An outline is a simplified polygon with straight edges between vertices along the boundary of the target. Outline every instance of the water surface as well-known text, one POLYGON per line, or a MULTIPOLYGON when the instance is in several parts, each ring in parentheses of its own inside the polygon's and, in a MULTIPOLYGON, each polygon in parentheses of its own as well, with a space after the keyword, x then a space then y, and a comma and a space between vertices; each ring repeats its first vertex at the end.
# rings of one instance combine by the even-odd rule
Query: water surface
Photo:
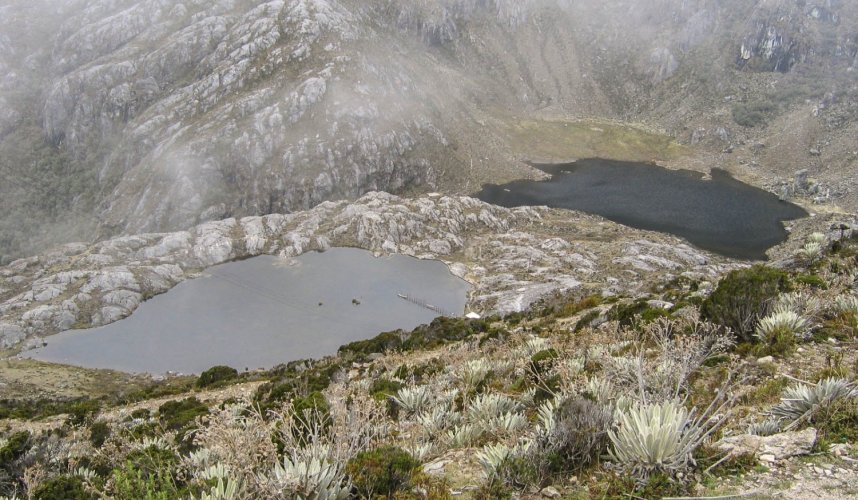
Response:
POLYGON ((319 357, 336 353, 339 346, 399 328, 410 329, 429 322, 439 314, 397 297, 401 293, 419 298, 438 308, 459 314, 464 310, 469 284, 451 274, 444 263, 416 259, 400 255, 378 258, 366 251, 341 248, 299 256, 290 266, 283 259, 267 256, 216 266, 207 270, 202 277, 181 283, 168 292, 144 303, 128 318, 100 328, 66 332, 47 338, 48 346, 26 354, 40 360, 97 368, 108 368, 131 372, 164 373, 168 371, 198 373, 214 365, 228 365, 240 369, 266 368, 292 360, 319 357))
POLYGON ((669 233, 685 238, 695 246, 733 258, 764 260, 768 249, 786 240, 788 234, 781 222, 808 216, 802 208, 780 200, 773 194, 738 181, 722 170, 712 170, 711 180, 703 180, 700 173, 669 170, 651 164, 591 159, 568 164, 534 166, 552 175, 550 181, 517 181, 503 185, 487 185, 476 196, 484 201, 505 207, 546 205, 551 207, 576 210, 599 215, 627 226, 669 233))

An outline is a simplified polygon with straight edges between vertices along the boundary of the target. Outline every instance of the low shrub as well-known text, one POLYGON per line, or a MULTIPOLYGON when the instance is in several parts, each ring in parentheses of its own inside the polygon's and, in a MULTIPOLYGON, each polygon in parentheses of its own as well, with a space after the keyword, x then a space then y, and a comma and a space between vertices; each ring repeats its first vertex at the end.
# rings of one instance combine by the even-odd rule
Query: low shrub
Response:
POLYGON ((732 109, 732 116, 734 121, 741 126, 752 128, 766 123, 777 110, 777 106, 769 99, 745 103, 735 104, 732 109))
POLYGON ((375 498, 379 496, 385 496, 390 499, 398 492, 410 489, 413 480, 421 465, 419 461, 415 460, 412 456, 400 448, 392 446, 385 447, 359 453, 346 464, 346 471, 358 494, 365 498, 375 498))
POLYGON ((591 325, 601 314, 599 310, 591 310, 582 316, 576 323, 573 330, 576 333, 591 325))
POLYGON ((197 417, 203 416, 209 413, 208 406, 194 397, 190 397, 179 401, 169 401, 161 405, 158 410, 158 415, 161 422, 168 430, 179 430, 184 428, 193 423, 197 417))
POLYGON ((47 480, 41 483, 34 491, 31 498, 35 500, 93 500, 97 498, 85 489, 83 481, 80 477, 72 476, 59 476, 47 480))
POLYGON ((827 443, 858 443, 858 398, 846 398, 837 400, 819 410, 814 419, 814 424, 818 431, 820 440, 827 443))
POLYGON ((94 415, 101 409, 101 402, 94 400, 82 400, 71 404, 68 410, 68 422, 74 426, 80 426, 91 420, 94 415))
POLYGON ((391 380, 384 378, 378 378, 374 380, 369 389, 369 393, 377 400, 385 400, 395 395, 404 385, 400 382, 391 380))
POLYGON ((659 307, 653 307, 649 305, 646 299, 639 299, 629 303, 621 303, 617 304, 610 309, 608 313, 608 319, 618 321, 620 327, 635 327, 639 325, 651 322, 661 317, 668 317, 670 313, 659 307))
POLYGON ((91 425, 89 429, 90 431, 90 441, 95 449, 100 448, 111 435, 111 430, 107 423, 103 422, 96 422, 91 425))
POLYGON ((608 431, 613 423, 613 413, 611 409, 587 399, 581 398, 564 401, 555 412, 555 427, 544 437, 539 454, 545 461, 543 465, 544 473, 554 474, 560 472, 579 470, 589 465, 607 451, 608 440, 608 431))
POLYGON ((538 352, 532 355, 530 361, 530 369, 533 374, 541 376, 549 372, 553 366, 555 362, 559 357, 558 353, 554 348, 550 348, 538 352))
POLYGON ((4 446, 0 450, 0 468, 7 468, 15 461, 24 455, 31 448, 31 434, 27 431, 22 431, 12 434, 4 446))
POLYGON ((179 462, 178 457, 172 452, 154 447, 143 450, 137 450, 131 453, 123 466, 112 471, 110 498, 139 498, 149 500, 170 500, 184 496, 173 473, 179 462))
POLYGON ((203 372, 200 376, 196 383, 197 387, 202 388, 209 387, 216 384, 221 384, 236 379, 239 375, 237 370, 228 366, 224 366, 215 366, 203 372))
POLYGON ((150 410, 144 408, 140 408, 133 411, 130 415, 133 419, 146 419, 150 418, 151 414, 150 410))
POLYGON ((711 295, 704 300, 701 306, 701 316, 708 321, 728 327, 734 332, 740 342, 755 342, 754 332, 757 322, 769 312, 771 304, 780 294, 791 290, 792 286, 788 276, 785 272, 762 265, 756 265, 750 268, 732 271, 723 278, 711 295))
POLYGON ((293 399, 292 404, 293 417, 297 425, 293 428, 296 433, 300 433, 307 437, 316 431, 325 432, 331 427, 330 408, 329 403, 321 392, 313 392, 306 396, 293 399))

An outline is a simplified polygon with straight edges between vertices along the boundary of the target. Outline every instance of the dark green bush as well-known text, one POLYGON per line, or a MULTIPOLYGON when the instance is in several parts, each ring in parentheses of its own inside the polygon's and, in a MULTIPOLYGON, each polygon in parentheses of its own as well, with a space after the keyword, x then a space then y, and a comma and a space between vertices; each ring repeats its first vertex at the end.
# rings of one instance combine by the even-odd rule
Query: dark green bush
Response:
POLYGON ((154 445, 147 448, 135 450, 128 454, 126 460, 134 469, 142 471, 145 477, 155 475, 162 471, 171 471, 180 463, 180 458, 172 451, 154 445))
POLYGON ((858 443, 858 398, 842 398, 830 404, 820 408, 818 414, 814 416, 814 425, 819 431, 821 440, 827 443, 858 443))
POLYGON ((71 404, 68 410, 69 414, 68 419, 69 423, 74 426, 80 426, 91 420, 94 415, 101 409, 101 402, 94 400, 82 400, 71 404))
POLYGON ((734 105, 732 109, 732 116, 735 122, 740 125, 746 127, 754 127, 765 124, 774 114, 777 110, 777 106, 767 98, 766 100, 756 101, 748 103, 742 103, 734 105))
POLYGON ((23 456, 31 447, 30 434, 28 431, 20 431, 12 435, 4 446, 0 450, 0 467, 6 468, 13 462, 23 456))
POLYGON ((532 373, 539 375, 546 373, 553 367, 555 361, 559 356, 558 352, 555 349, 551 348, 536 353, 531 356, 530 363, 530 369, 532 373))
POLYGON ((215 366, 202 373, 197 381, 196 385, 201 388, 208 387, 218 383, 229 381, 238 378, 238 371, 235 369, 228 366, 215 366))
POLYGON ((823 278, 817 275, 812 274, 810 275, 806 274, 802 274, 795 277, 795 281, 799 284, 810 286, 810 287, 824 290, 828 288, 827 284, 823 278))
POLYGON ((193 423, 197 417, 209 414, 208 406, 203 403, 194 397, 182 400, 176 401, 169 401, 160 406, 158 410, 159 419, 168 430, 179 430, 193 423))
POLYGON ((344 354, 349 353, 361 355, 366 355, 376 353, 381 353, 400 348, 402 344, 402 337, 405 332, 397 331, 392 332, 384 332, 371 339, 353 342, 340 347, 339 353, 344 354))
POLYGON ((90 427, 90 441, 95 448, 100 448, 111 435, 111 430, 107 423, 103 422, 95 422, 90 427))
POLYGON ((662 308, 650 306, 646 299, 639 299, 629 303, 618 303, 609 310, 608 315, 608 319, 618 321, 620 327, 635 327, 641 324, 651 322, 660 317, 666 317, 670 314, 662 308))
POLYGON ((180 463, 179 457, 171 451, 152 446, 146 449, 133 451, 128 455, 124 467, 113 470, 113 480, 115 492, 115 498, 138 498, 150 500, 168 500, 187 496, 181 487, 181 483, 177 478, 175 474, 180 463))
POLYGON ((131 412, 131 417, 135 419, 146 419, 150 418, 151 414, 149 409, 144 408, 140 408, 135 410, 131 412))
POLYGON ((314 429, 318 429, 324 432, 331 426, 330 411, 330 406, 322 393, 318 392, 313 392, 306 396, 293 399, 292 404, 293 411, 298 424, 298 431, 305 435, 314 429))
POLYGON ((356 489, 358 494, 365 498, 376 498, 382 495, 392 499, 395 493, 409 489, 413 480, 421 465, 419 461, 415 460, 411 455, 397 447, 389 446, 360 453, 347 462, 346 471, 356 489))
POLYGON ((399 382, 382 378, 377 378, 369 388, 370 393, 376 400, 382 400, 388 397, 396 394, 398 390, 402 388, 403 384, 399 382))
POLYGON ((750 268, 732 271, 720 281, 716 289, 701 305, 701 314, 704 319, 730 328, 740 341, 754 341, 754 329, 758 321, 768 313, 771 303, 781 293, 790 291, 792 287, 788 276, 785 272, 762 265, 756 265, 750 268))
POLYGON ((419 326, 409 333, 399 330, 392 332, 385 332, 372 339, 350 343, 340 347, 339 353, 354 355, 364 360, 369 354, 380 353, 396 349, 406 351, 421 349, 430 349, 451 342, 459 341, 474 335, 492 331, 490 324, 487 320, 469 320, 461 318, 438 317, 429 324, 419 326))
POLYGON ((345 361, 337 359, 326 359, 319 361, 303 361, 291 362, 284 366, 272 371, 273 380, 259 387, 254 395, 254 403, 263 413, 276 408, 286 401, 312 393, 324 391, 331 383, 334 377, 342 368, 345 361))
POLYGON ((578 320, 575 325, 574 330, 575 333, 580 332, 584 328, 590 326, 601 314, 599 310, 592 310, 587 313, 578 320))
MULTIPOLYGON (((99 403, 84 399, 68 400, 38 399, 14 400, 10 399, 0 400, 0 418, 15 418, 27 420, 36 419, 63 414, 79 414, 89 408, 95 411, 99 403)), ((86 415, 80 415, 74 423, 77 424, 82 423, 86 419, 86 415)))
POLYGON ((50 479, 40 484, 34 491, 32 498, 36 500, 91 500, 97 497, 87 492, 84 486, 83 481, 80 477, 72 476, 59 476, 50 479))

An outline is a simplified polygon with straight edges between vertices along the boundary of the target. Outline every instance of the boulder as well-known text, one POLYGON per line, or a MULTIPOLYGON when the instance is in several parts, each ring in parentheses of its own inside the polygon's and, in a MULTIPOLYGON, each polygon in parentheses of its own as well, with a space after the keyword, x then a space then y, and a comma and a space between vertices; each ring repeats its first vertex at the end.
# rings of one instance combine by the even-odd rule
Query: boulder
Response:
POLYGON ((769 436, 758 436, 747 434, 727 437, 715 443, 715 448, 735 456, 752 454, 766 461, 772 462, 784 460, 796 456, 806 455, 810 453, 816 441, 817 431, 813 427, 800 431, 779 433, 769 436))

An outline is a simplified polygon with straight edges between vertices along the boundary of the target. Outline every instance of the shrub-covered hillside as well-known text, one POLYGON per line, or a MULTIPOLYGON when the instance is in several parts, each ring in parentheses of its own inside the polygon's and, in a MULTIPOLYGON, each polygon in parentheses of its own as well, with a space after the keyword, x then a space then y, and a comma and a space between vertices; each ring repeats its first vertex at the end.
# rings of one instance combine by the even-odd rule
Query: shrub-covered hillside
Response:
POLYGON ((813 235, 792 264, 779 269, 760 265, 731 272, 716 284, 680 277, 643 297, 555 297, 522 314, 471 321, 441 318, 412 332, 390 332, 342 347, 338 356, 316 361, 295 362, 264 373, 239 373, 227 367, 214 367, 194 381, 176 381, 121 398, 68 402, 3 401, 4 435, 0 448, 0 494, 22 498, 303 498, 555 498, 652 498, 746 494, 841 498, 858 493, 858 455, 851 449, 858 439, 858 360, 854 348, 858 323, 858 241, 813 235))

